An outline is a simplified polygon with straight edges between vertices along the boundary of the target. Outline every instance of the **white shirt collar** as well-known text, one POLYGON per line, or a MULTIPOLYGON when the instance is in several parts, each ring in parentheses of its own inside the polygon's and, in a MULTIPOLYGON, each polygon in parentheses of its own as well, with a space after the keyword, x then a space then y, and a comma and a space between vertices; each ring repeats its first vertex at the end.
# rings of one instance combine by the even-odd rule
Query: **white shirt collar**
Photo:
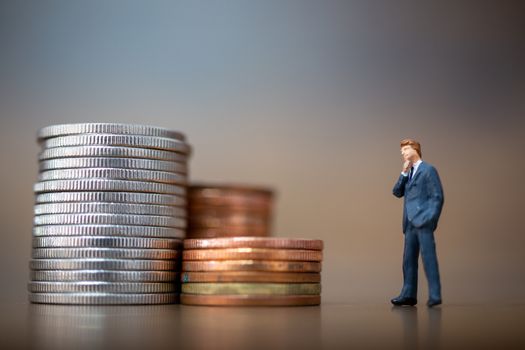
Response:
POLYGON ((414 168, 412 176, 414 175, 417 170, 419 166, 422 162, 422 160, 420 159, 415 163, 413 164, 413 168, 414 168))

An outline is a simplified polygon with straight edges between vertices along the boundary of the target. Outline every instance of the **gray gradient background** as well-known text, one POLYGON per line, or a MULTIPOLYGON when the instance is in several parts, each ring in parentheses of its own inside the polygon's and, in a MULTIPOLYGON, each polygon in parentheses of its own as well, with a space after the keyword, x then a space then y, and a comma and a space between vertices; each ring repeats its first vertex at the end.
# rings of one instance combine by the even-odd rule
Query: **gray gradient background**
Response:
MULTIPOLYGON (((445 302, 484 302, 499 299, 514 301, 525 297, 524 163, 525 61, 525 6, 520 1, 339 1, 0 1, 0 177, 1 191, 0 292, 3 300, 25 301, 31 241, 33 186, 37 173, 36 129, 55 123, 95 121, 145 123, 185 131, 195 151, 190 165, 192 180, 237 182, 272 186, 278 191, 274 231, 277 236, 319 238, 326 242, 322 292, 325 302, 385 302, 400 290, 403 237, 401 231, 402 201, 392 196, 391 189, 401 169, 399 140, 411 136, 422 142, 423 158, 438 167, 445 191, 445 207, 436 233, 445 302)), ((425 278, 421 278, 420 298, 426 298, 425 278)))

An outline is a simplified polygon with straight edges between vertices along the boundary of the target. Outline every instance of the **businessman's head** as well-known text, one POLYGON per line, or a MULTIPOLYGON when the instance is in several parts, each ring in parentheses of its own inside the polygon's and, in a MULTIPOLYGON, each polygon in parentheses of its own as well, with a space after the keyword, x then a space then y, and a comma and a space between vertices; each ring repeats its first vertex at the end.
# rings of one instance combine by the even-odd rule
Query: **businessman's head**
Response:
POLYGON ((405 160, 409 160, 413 163, 420 159, 422 156, 421 150, 421 146, 419 142, 415 140, 411 139, 405 139, 400 142, 401 152, 402 155, 405 160))

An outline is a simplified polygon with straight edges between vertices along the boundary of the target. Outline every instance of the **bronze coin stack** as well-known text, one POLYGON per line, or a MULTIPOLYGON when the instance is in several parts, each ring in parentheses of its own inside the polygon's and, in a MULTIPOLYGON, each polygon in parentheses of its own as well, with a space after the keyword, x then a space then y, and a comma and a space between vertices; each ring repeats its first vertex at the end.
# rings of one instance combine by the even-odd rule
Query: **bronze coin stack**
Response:
POLYGON ((229 238, 199 239, 185 239, 184 244, 181 281, 182 280, 181 304, 190 305, 225 306, 290 306, 319 305, 321 301, 321 269, 323 240, 281 238, 259 237, 231 237, 229 238))
POLYGON ((243 186, 203 185, 191 185, 188 190, 189 217, 187 238, 210 238, 244 236, 255 236, 266 237, 271 235, 271 221, 273 198, 273 193, 270 189, 243 186))

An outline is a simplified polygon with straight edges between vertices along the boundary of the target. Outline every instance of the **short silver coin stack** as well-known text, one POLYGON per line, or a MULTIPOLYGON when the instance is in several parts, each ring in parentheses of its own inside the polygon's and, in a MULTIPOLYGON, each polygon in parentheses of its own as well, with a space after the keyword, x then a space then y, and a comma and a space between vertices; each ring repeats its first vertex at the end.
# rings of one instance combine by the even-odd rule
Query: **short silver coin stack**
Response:
POLYGON ((179 283, 180 257, 186 230, 188 168, 187 164, 191 149, 182 133, 158 127, 128 124, 106 123, 82 123, 49 126, 38 130, 38 141, 42 147, 39 157, 39 176, 34 188, 36 199, 34 220, 32 257, 30 264, 29 301, 36 303, 65 304, 161 304, 178 302, 180 287, 179 283))

